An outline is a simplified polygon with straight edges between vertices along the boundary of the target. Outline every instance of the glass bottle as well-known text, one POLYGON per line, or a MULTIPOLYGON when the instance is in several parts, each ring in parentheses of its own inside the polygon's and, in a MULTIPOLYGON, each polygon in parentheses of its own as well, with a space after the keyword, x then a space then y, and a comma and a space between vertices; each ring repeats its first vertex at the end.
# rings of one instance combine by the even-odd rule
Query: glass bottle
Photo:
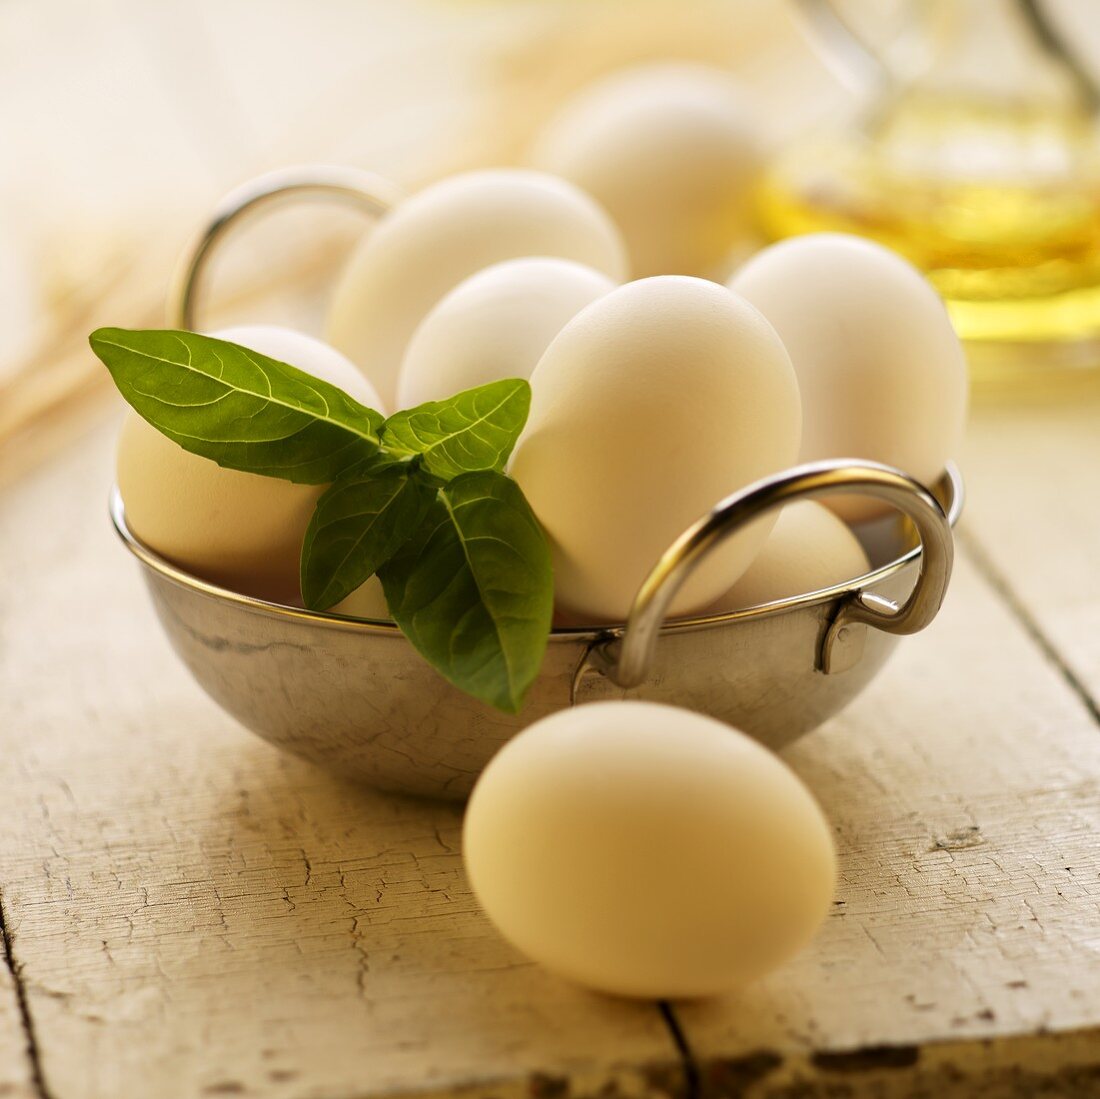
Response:
POLYGON ((927 62, 916 72, 902 77, 879 61, 824 0, 801 0, 820 43, 872 92, 852 114, 785 149, 766 173, 759 198, 762 227, 771 238, 828 230, 858 233, 891 246, 924 270, 944 297, 979 380, 1049 379, 1080 367, 1100 367, 1100 144, 1096 127, 1097 86, 1034 0, 930 0, 926 5, 927 62))

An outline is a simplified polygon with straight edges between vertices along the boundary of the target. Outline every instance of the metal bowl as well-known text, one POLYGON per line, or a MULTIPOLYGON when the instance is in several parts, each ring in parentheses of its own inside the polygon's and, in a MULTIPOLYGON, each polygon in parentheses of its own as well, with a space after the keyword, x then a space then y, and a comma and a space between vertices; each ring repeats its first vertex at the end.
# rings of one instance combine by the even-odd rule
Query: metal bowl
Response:
POLYGON ((683 706, 721 718, 777 750, 810 730, 850 702, 876 674, 902 634, 918 631, 934 618, 946 590, 952 562, 952 527, 962 508, 962 485, 957 470, 949 466, 933 493, 899 471, 875 464, 845 460, 810 464, 762 481, 722 502, 673 543, 643 585, 626 625, 552 630, 542 670, 520 715, 511 717, 478 702, 446 682, 420 657, 393 623, 356 620, 266 602, 217 587, 170 564, 130 532, 117 489, 109 505, 116 530, 141 564, 158 616, 175 650, 207 693, 242 724, 275 745, 378 788, 440 798, 462 798, 496 750, 522 727, 564 707, 602 699, 639 698, 683 706), (849 584, 711 617, 664 620, 665 610, 680 584, 702 558, 743 524, 794 499, 839 493, 880 496, 906 516, 878 531, 889 562, 849 584))
MULTIPOLYGON (((758 483, 720 503, 671 545, 641 588, 627 624, 553 630, 541 671, 520 716, 504 715, 449 685, 419 656, 393 623, 356 620, 271 603, 220 588, 176 567, 133 536, 117 489, 111 497, 111 516, 122 539, 140 561, 158 614, 173 646, 204 690, 241 723, 275 745, 378 788, 443 798, 462 798, 495 751, 523 726, 564 707, 601 699, 640 698, 684 706, 724 719, 777 750, 822 722, 854 698, 878 671, 901 634, 918 631, 934 618, 946 589, 952 564, 952 527, 962 507, 962 485, 956 469, 948 467, 933 493, 897 469, 848 459, 805 465, 758 483), (870 559, 886 563, 852 583, 733 613, 664 621, 671 597, 698 562, 741 525, 792 500, 837 493, 877 495, 907 518, 877 525, 879 546, 870 559)), ((195 241, 171 297, 171 322, 194 329, 197 293, 216 247, 242 217, 300 196, 349 202, 372 218, 383 215, 399 195, 395 186, 375 175, 346 167, 309 165, 276 170, 241 185, 221 201, 195 241)))

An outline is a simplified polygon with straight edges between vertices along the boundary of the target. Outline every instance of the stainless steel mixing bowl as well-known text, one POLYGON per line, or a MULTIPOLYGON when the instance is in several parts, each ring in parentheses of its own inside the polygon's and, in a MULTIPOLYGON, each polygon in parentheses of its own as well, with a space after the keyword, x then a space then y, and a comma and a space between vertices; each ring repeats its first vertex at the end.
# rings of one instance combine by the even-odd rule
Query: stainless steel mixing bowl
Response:
MULTIPOLYGON (((393 623, 354 620, 275 604, 221 589, 172 565, 131 533, 117 489, 110 510, 119 534, 141 563, 158 615, 175 649, 207 693, 245 726, 279 747, 380 788, 436 797, 462 798, 494 752, 521 727, 564 707, 602 699, 643 698, 709 712, 778 749, 822 722, 856 696, 880 668, 900 636, 927 626, 940 606, 951 573, 953 524, 962 508, 962 480, 949 466, 933 492, 889 467, 847 459, 803 466, 751 486, 719 504, 671 545, 641 589, 627 624, 552 631, 542 670, 519 717, 501 714, 449 685, 419 656, 393 623), (741 525, 792 500, 836 494, 869 494, 885 500, 906 518, 878 525, 876 559, 883 566, 849 584, 723 615, 664 621, 671 597, 700 559, 741 525)), ((398 196, 397 188, 374 174, 337 166, 305 166, 277 170, 244 184, 220 202, 185 261, 169 312, 176 327, 195 328, 195 296, 216 246, 242 216, 293 196, 323 197, 351 203, 373 218, 384 214, 398 196)))
POLYGON ((207 693, 242 724, 272 743, 339 773, 388 790, 445 798, 462 798, 495 751, 518 730, 545 715, 575 704, 604 699, 639 698, 683 706, 719 717, 777 750, 818 725, 853 699, 879 670, 901 635, 921 629, 934 618, 946 589, 952 564, 952 525, 962 508, 962 483, 950 466, 933 492, 889 467, 846 460, 806 465, 763 481, 725 500, 670 546, 643 586, 626 625, 552 631, 541 674, 519 716, 502 714, 449 685, 420 657, 394 624, 356 620, 271 603, 218 588, 173 566, 132 535, 116 489, 110 507, 118 533, 140 562, 162 626, 178 654, 207 693), (832 495, 837 492, 874 494, 896 507, 909 521, 889 522, 878 538, 892 544, 888 563, 848 584, 728 614, 664 621, 664 613, 677 587, 710 550, 743 524, 794 499, 832 495))

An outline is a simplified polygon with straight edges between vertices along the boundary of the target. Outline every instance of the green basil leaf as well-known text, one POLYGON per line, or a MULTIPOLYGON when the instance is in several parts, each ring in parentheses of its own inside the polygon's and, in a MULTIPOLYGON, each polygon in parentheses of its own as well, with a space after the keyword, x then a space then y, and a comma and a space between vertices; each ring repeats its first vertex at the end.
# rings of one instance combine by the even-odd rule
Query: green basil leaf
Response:
POLYGON ((378 571, 393 618, 414 646, 446 679, 475 697, 508 712, 517 713, 528 690, 538 674, 549 634, 553 605, 553 583, 550 552, 546 537, 517 484, 501 473, 490 471, 463 474, 439 488, 420 531, 378 571))
POLYGON ((378 452, 378 432, 384 421, 380 414, 361 405, 339 389, 289 365, 226 341, 184 331, 133 331, 102 327, 90 336, 91 347, 107 367, 123 397, 143 418, 182 447, 227 467, 302 483, 323 484, 334 480, 341 471, 378 452))
POLYGON ((382 429, 383 445, 394 455, 419 456, 426 469, 447 481, 467 471, 502 470, 527 419, 531 398, 530 383, 521 379, 505 379, 462 392, 447 400, 427 403, 391 416, 382 429))
POLYGON ((406 463, 381 464, 368 461, 341 474, 319 499, 304 538, 301 561, 301 589, 305 604, 314 609, 326 609, 341 601, 377 571, 418 530, 433 499, 437 485, 406 463))

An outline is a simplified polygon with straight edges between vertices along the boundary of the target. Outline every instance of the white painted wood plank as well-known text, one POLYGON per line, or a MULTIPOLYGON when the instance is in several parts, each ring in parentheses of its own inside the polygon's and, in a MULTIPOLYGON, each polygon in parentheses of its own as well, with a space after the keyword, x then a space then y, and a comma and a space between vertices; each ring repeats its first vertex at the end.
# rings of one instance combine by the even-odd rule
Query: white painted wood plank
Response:
MULTIPOLYGON (((516 958, 476 914, 460 873, 456 810, 395 801, 347 787, 254 741, 217 713, 188 682, 160 639, 131 565, 107 528, 102 503, 111 468, 104 435, 6 493, 1 561, 7 647, 0 682, 0 774, 13 802, 0 827, 0 871, 48 1085, 59 1098, 147 1094, 150 1079, 167 1095, 347 1096, 387 1090, 520 1094, 538 1072, 567 1079, 574 1091, 594 1090, 612 1080, 627 1093, 662 1093, 681 1084, 674 1050, 653 1009, 586 996, 516 958)), ((1100 1030, 1100 732, 1085 707, 970 563, 962 562, 941 621, 906 643, 882 677, 851 710, 789 753, 837 826, 844 868, 839 906, 814 947, 772 979, 727 1000, 676 1008, 709 1094, 854 1094, 909 1095, 918 1084, 948 1094, 1034 1094, 1092 1095, 1100 1030)))
POLYGON ((102 431, 93 446, 82 446, 6 493, 0 567, 7 645, 0 681, 0 774, 6 801, 0 828, 0 874, 48 1088, 55 1099, 172 1099, 202 1095, 349 1097, 394 1090, 445 1093, 463 1085, 523 1096, 562 1077, 580 1094, 613 1086, 626 1095, 663 1095, 680 1085, 679 1058, 656 1007, 595 997, 551 977, 507 948, 478 913, 463 879, 458 849, 460 810, 382 797, 337 781, 262 744, 220 714, 189 680, 160 634, 132 563, 107 526, 104 492, 110 480, 109 436, 102 431))
POLYGON ((1096 384, 1091 391, 1021 403, 978 407, 972 416, 965 463, 970 496, 965 527, 976 548, 1009 589, 1095 703, 1100 697, 1100 395, 1096 384))
POLYGON ((752 1096, 788 1094, 783 1087, 805 1087, 796 1094, 883 1094, 948 1094, 1033 1095, 1045 1079, 1058 1095, 1094 1095, 1100 1088, 1100 755, 1100 727, 969 562, 962 560, 941 617, 925 634, 907 640, 883 674, 850 710, 793 748, 787 757, 816 792, 835 827, 842 864, 836 908, 813 947, 773 977, 725 1001, 678 1007, 678 1016, 710 1088, 720 1092, 738 1080, 752 1096), (1059 1081, 1081 1072, 1081 1060, 1095 1066, 1086 1091, 1058 1090, 1059 1081), (1062 1039, 1029 1038, 1078 1030, 1062 1039))
POLYGON ((26 1035, 22 1021, 13 975, 0 949, 0 1099, 36 1099, 32 1066, 26 1035))

